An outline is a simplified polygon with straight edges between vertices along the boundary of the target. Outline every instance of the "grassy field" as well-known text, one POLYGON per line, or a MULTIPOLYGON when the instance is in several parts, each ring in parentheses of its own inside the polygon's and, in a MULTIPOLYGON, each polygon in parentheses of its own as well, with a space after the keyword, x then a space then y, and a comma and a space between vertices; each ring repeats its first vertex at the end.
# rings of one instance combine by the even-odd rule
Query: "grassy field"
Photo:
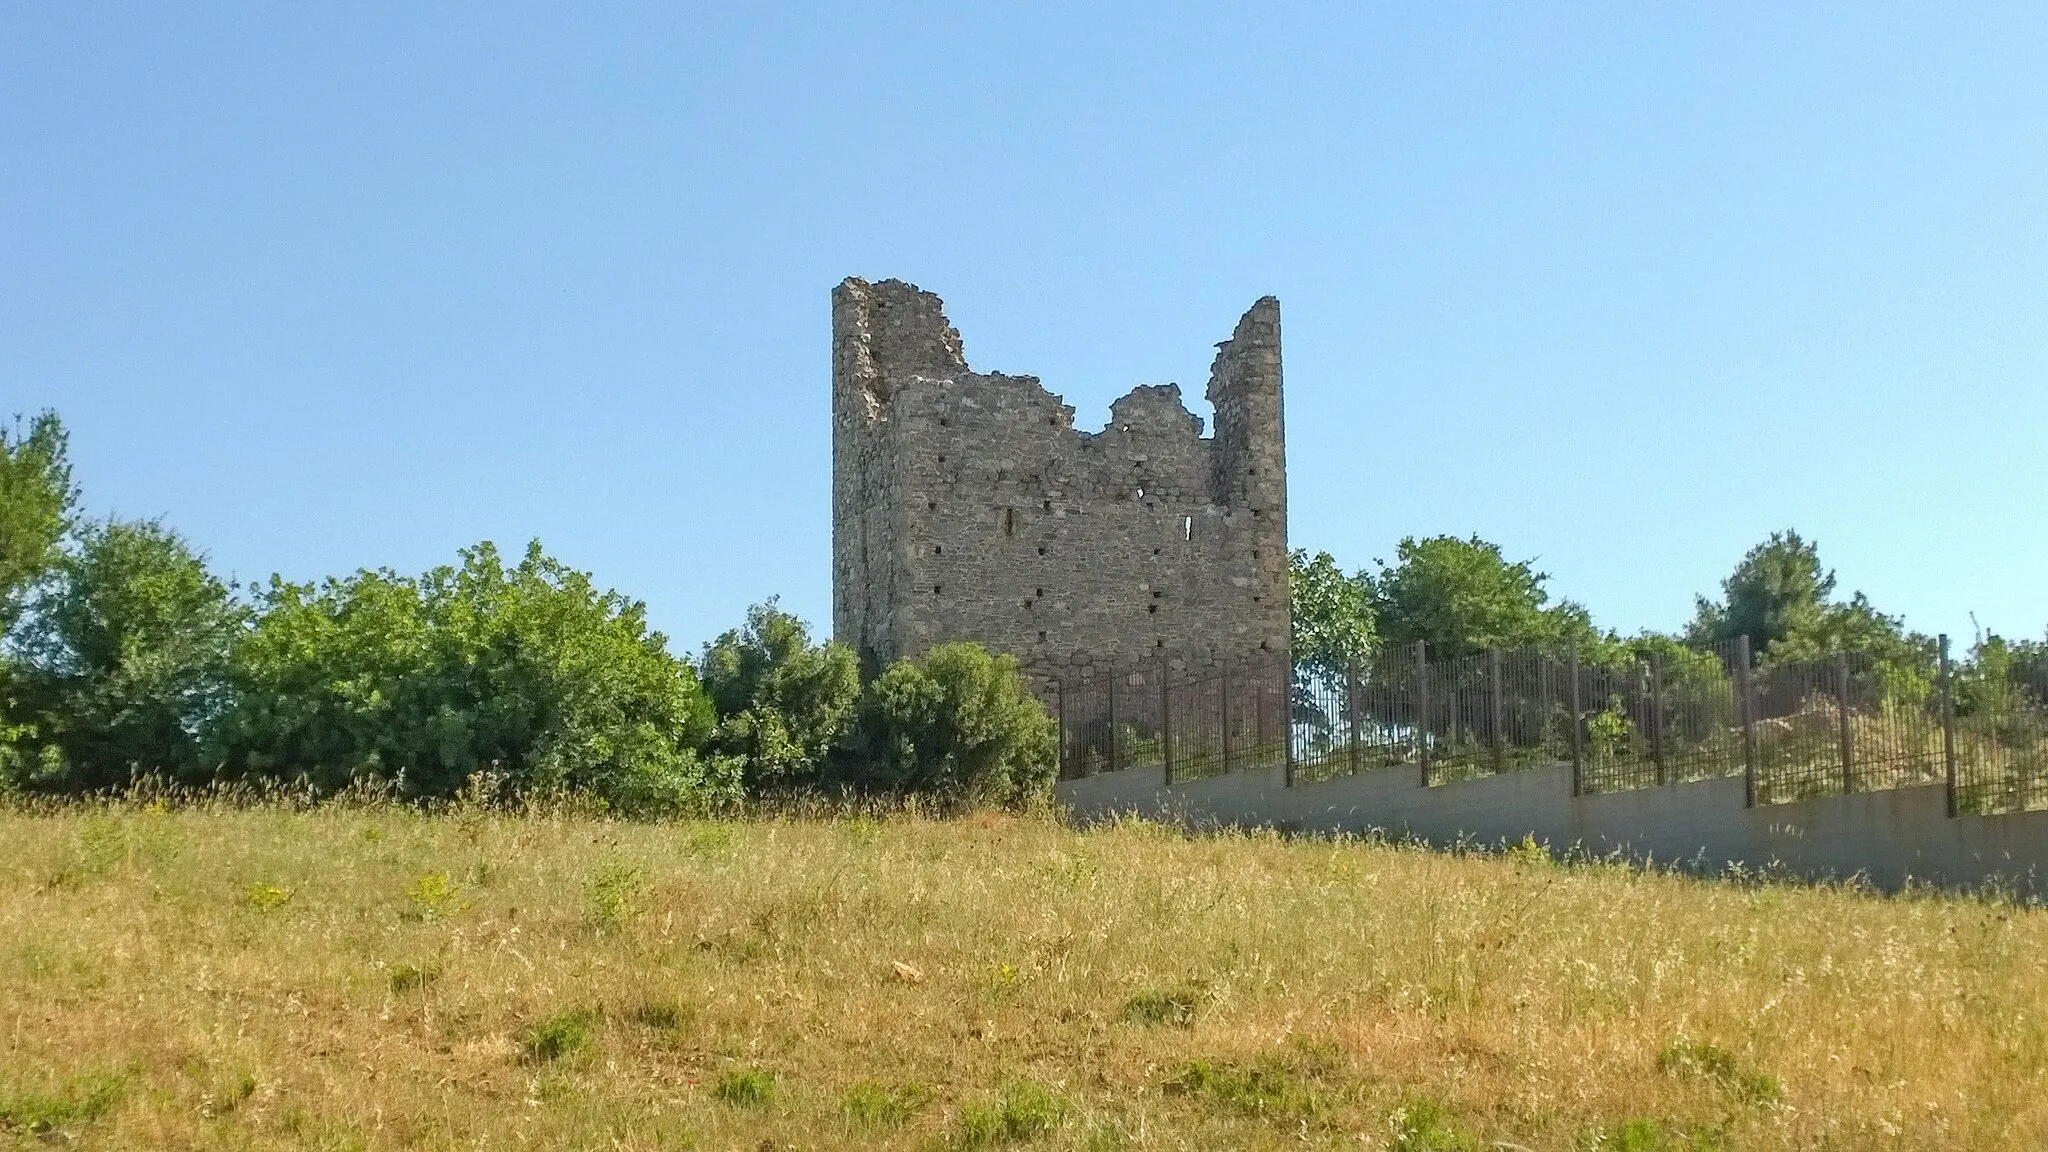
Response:
POLYGON ((118 1147, 1067 1148, 2036 1148, 2048 1146, 2048 914, 1993 902, 1688 880, 1607 866, 1557 866, 1533 853, 1467 858, 1374 844, 1185 835, 1145 824, 1079 831, 1042 818, 775 820, 649 826, 550 816, 418 815, 399 808, 168 811, 134 807, 0 816, 0 1142, 118 1147))

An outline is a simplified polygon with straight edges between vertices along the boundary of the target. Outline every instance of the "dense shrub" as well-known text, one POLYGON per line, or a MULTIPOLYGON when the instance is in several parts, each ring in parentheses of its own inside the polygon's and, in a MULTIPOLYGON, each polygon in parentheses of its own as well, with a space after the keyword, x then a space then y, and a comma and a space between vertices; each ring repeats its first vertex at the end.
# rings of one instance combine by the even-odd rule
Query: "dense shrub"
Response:
POLYGON ((773 599, 750 608, 744 628, 728 631, 706 646, 699 665, 704 686, 719 718, 711 743, 716 752, 741 764, 749 791, 783 791, 817 785, 830 753, 843 740, 854 715, 860 692, 857 662, 851 650, 841 644, 813 644, 805 622, 779 609, 773 599))
POLYGON ((736 799, 736 783, 696 754, 712 727, 712 711, 689 665, 667 654, 664 637, 647 629, 642 605, 594 588, 589 578, 544 555, 536 542, 516 567, 506 568, 487 542, 464 551, 460 568, 440 567, 416 579, 370 570, 317 586, 274 581, 263 595, 255 626, 236 648, 232 665, 233 704, 219 735, 222 761, 230 772, 308 777, 318 788, 339 788, 365 775, 398 780, 411 795, 452 795, 474 772, 494 772, 519 791, 582 790, 624 809, 651 811, 686 809, 736 799))
POLYGON ((14 787, 36 790, 88 790, 122 786, 144 771, 193 781, 210 773, 204 737, 225 704, 225 671, 246 612, 182 537, 156 522, 109 521, 88 524, 78 534, 75 549, 62 555, 11 637, 15 659, 8 675, 9 755, 0 761, 0 777, 14 787))
POLYGON ((1013 656, 993 656, 976 643, 950 643, 933 648, 922 660, 898 662, 869 684, 861 697, 858 720, 841 765, 844 778, 858 787, 898 794, 925 793, 968 802, 1018 803, 1046 793, 1057 773, 1056 729, 1043 706, 1031 695, 1013 656))

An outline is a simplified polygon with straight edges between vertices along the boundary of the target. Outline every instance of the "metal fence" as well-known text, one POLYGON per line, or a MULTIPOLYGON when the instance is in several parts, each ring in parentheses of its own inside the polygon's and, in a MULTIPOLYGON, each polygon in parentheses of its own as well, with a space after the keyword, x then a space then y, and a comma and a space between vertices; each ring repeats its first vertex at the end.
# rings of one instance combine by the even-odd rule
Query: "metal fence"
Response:
POLYGON ((1063 779, 1136 767, 1162 767, 1169 784, 1252 768, 1284 767, 1289 786, 1405 764, 1428 787, 1537 765, 1570 763, 1578 794, 1622 791, 1723 776, 1744 776, 1752 805, 1928 783, 1946 783, 1952 812, 1990 813, 2048 807, 2048 678, 1984 693, 1959 712, 1945 638, 1934 678, 1909 676, 1860 654, 1758 666, 1744 640, 1711 652, 1669 646, 1643 659, 1590 658, 1574 648, 1497 650, 1436 660, 1423 646, 1348 665, 1280 662, 1175 682, 1155 671, 1133 687, 1129 673, 1056 686, 1063 779))
POLYGON ((1088 681, 1054 681, 1054 705, 1059 720, 1061 777, 1066 779, 1137 767, 1162 767, 1170 783, 1288 764, 1291 730, 1289 702, 1290 664, 1284 658, 1250 662, 1238 669, 1189 678, 1171 678, 1162 667, 1134 671, 1110 666, 1088 681))

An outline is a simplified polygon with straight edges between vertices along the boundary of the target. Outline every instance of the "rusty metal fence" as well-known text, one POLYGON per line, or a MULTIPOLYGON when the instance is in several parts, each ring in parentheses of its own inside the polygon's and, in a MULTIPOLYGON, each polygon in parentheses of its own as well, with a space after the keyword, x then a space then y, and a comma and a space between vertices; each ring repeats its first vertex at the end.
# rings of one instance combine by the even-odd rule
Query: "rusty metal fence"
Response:
POLYGON ((1289 786, 1404 765, 1427 787, 1540 765, 1570 764, 1575 794, 1614 792, 1724 776, 1743 776, 1750 804, 1767 804, 1928 783, 1947 785, 1951 813, 1990 813, 2048 807, 2048 677, 1983 694, 1959 713, 1945 637, 1934 677, 1912 676, 1861 655, 1759 665, 1744 640, 1710 652, 1668 645, 1639 660, 1623 658, 1609 645, 1596 658, 1575 648, 1496 650, 1438 660, 1422 646, 1341 667, 1285 661, 1185 680, 1111 672, 1089 683, 1056 683, 1062 778, 1140 767, 1161 768, 1169 784, 1251 769, 1282 767, 1289 786))

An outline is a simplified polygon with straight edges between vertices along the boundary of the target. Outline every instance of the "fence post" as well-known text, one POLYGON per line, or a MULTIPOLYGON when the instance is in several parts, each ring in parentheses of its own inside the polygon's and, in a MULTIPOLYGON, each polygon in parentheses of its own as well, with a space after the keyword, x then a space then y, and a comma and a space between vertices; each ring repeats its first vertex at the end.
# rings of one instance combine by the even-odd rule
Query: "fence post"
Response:
POLYGON ((1429 728, 1430 699, 1426 642, 1418 640, 1415 645, 1416 675, 1415 699, 1416 703, 1416 724, 1421 785, 1426 788, 1429 784, 1430 766, 1429 728))
POLYGON ((1853 734, 1850 713, 1850 683, 1847 653, 1838 653, 1836 671, 1839 729, 1840 756, 1842 763, 1842 783, 1844 796, 1854 792, 1853 734))
POLYGON ((1229 661, 1227 656, 1223 663, 1219 687, 1219 696, 1222 743, 1222 772, 1227 775, 1232 769, 1232 750, 1233 740, 1230 705, 1231 694, 1230 687, 1229 661))
POLYGON ((1293 710, 1294 667, 1291 646, 1283 656, 1280 668, 1287 674, 1281 678, 1279 719, 1281 727, 1281 740, 1283 748, 1283 785, 1291 789, 1295 783, 1295 760, 1293 710))
POLYGON ((1066 710, 1064 694, 1064 678, 1055 678, 1054 683, 1056 702, 1056 727, 1058 743, 1058 770, 1061 779, 1071 779, 1068 769, 1066 710))
POLYGON ((1172 720, 1168 661, 1162 656, 1159 667, 1160 733, 1162 759, 1163 786, 1171 787, 1174 782, 1172 720))
POLYGON ((1489 648, 1490 712, 1490 734, 1494 763, 1494 772, 1498 774, 1505 771, 1505 713, 1501 650, 1497 647, 1489 648))
POLYGON ((1657 783, 1660 787, 1668 784, 1668 771, 1665 752, 1664 725, 1665 711, 1663 685, 1663 662, 1661 656, 1653 656, 1650 662, 1652 756, 1656 771, 1657 783))
POLYGON ((1959 814, 1958 793, 1958 767, 1955 737, 1955 724, 1951 666, 1948 635, 1944 634, 1939 637, 1940 651, 1939 665, 1943 734, 1943 747, 1947 800, 1947 814, 1952 818, 1959 814))
POLYGON ((1754 720, 1752 714, 1752 695, 1750 670, 1751 656, 1750 640, 1745 633, 1737 637, 1737 654, 1735 676, 1737 715, 1742 732, 1743 760, 1745 783, 1745 807, 1754 808, 1758 801, 1758 778, 1754 720))
POLYGON ((1118 745, 1118 723, 1117 710, 1116 677, 1114 661, 1106 661, 1107 675, 1107 704, 1109 735, 1108 748, 1108 770, 1113 772, 1119 769, 1118 745))
POLYGON ((1570 729, 1572 764, 1572 796, 1584 795, 1584 756, 1582 722, 1581 679, 1579 656, 1575 640, 1568 647, 1568 674, 1569 680, 1568 697, 1570 713, 1570 729))
POLYGON ((1350 739, 1349 756, 1351 774, 1356 775, 1361 769, 1361 747, 1358 706, 1359 686, 1355 659, 1347 662, 1347 719, 1350 739))

